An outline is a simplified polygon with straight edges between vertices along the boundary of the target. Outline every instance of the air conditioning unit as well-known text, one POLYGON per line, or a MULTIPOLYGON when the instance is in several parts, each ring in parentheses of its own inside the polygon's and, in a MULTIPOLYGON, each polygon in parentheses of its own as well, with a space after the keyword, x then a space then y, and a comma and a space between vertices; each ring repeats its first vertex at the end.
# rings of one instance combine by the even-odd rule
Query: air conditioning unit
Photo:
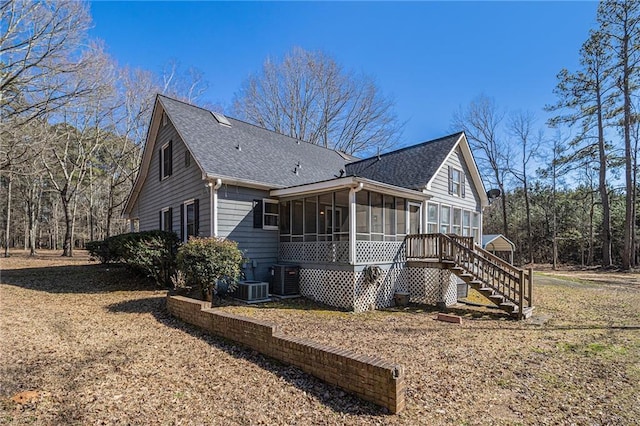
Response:
POLYGON ((281 296, 292 296, 300 294, 300 267, 296 265, 280 265, 276 264, 271 268, 272 277, 269 290, 271 294, 281 296))
POLYGON ((269 284, 265 282, 247 280, 245 281, 240 281, 232 294, 233 297, 244 301, 250 303, 264 302, 269 300, 269 284))

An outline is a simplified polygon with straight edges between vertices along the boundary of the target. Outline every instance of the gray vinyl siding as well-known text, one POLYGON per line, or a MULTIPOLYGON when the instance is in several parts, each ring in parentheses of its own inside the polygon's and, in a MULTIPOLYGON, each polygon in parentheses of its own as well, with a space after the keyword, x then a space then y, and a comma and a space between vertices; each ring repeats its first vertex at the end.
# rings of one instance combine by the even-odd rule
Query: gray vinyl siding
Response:
POLYGON ((481 201, 472 179, 468 168, 461 152, 460 148, 457 148, 447 159, 436 175, 431 185, 429 193, 433 197, 429 201, 434 203, 450 205, 456 207, 460 207, 467 210, 481 212, 481 201), (450 166, 462 170, 465 176, 465 197, 455 196, 449 193, 449 184, 448 167, 450 166))
POLYGON ((170 121, 165 125, 160 127, 151 160, 150 167, 133 211, 138 218, 140 231, 160 229, 159 212, 165 208, 173 208, 172 229, 180 237, 180 212, 181 204, 190 199, 199 199, 199 236, 209 236, 210 199, 209 192, 203 180, 201 171, 192 157, 190 166, 185 167, 185 157, 186 147, 170 121), (162 147, 172 140, 172 175, 161 181, 159 172, 161 152, 162 147))
POLYGON ((269 198, 269 192, 265 191, 243 187, 227 185, 223 184, 218 191, 218 233, 220 237, 227 238, 237 242, 240 249, 244 251, 246 257, 250 259, 245 271, 247 279, 265 280, 269 279, 269 267, 277 262, 278 248, 278 230, 265 230, 253 227, 253 199, 269 198))

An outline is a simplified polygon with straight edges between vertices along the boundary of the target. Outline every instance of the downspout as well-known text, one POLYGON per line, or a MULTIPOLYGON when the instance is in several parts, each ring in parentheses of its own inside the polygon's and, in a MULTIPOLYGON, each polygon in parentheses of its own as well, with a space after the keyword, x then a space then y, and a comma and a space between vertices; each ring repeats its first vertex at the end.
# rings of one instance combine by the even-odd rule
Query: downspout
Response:
POLYGON ((217 192, 222 184, 222 180, 219 178, 214 181, 209 181, 208 186, 210 189, 210 236, 218 237, 218 196, 217 192))
POLYGON ((356 193, 362 190, 364 186, 364 183, 360 182, 356 186, 350 188, 349 197, 349 262, 351 265, 355 265, 356 259, 356 193))

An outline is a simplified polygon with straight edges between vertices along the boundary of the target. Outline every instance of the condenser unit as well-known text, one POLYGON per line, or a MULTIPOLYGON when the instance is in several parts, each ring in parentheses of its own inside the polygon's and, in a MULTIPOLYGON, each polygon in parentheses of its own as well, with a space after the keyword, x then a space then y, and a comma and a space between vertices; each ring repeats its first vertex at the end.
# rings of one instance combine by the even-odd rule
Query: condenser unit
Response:
POLYGON ((238 284, 232 295, 236 298, 246 302, 253 303, 267 301, 269 300, 269 285, 267 282, 253 281, 239 281, 238 284))
POLYGON ((300 294, 300 267, 296 265, 273 265, 271 270, 272 274, 272 279, 270 283, 270 293, 279 296, 292 296, 300 294))

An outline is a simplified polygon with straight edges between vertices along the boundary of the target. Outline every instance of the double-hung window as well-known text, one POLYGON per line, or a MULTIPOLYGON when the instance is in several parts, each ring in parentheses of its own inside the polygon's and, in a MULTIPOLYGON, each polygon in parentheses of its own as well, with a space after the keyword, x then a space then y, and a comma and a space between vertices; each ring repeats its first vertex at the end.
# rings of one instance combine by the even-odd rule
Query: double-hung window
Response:
POLYGON ((184 202, 181 206, 181 239, 186 242, 192 236, 198 236, 199 232, 199 199, 194 199, 184 202))
POLYGON ((259 228, 267 230, 278 230, 279 226, 279 203, 277 200, 267 199, 255 199, 253 205, 254 211, 254 228, 259 228))
POLYGON ((172 225, 173 218, 172 217, 172 208, 166 208, 161 210, 160 215, 160 229, 165 231, 169 231, 169 232, 173 230, 172 225))
POLYGON ((449 194, 459 197, 465 197, 465 179, 464 174, 462 170, 451 166, 449 166, 449 194))

